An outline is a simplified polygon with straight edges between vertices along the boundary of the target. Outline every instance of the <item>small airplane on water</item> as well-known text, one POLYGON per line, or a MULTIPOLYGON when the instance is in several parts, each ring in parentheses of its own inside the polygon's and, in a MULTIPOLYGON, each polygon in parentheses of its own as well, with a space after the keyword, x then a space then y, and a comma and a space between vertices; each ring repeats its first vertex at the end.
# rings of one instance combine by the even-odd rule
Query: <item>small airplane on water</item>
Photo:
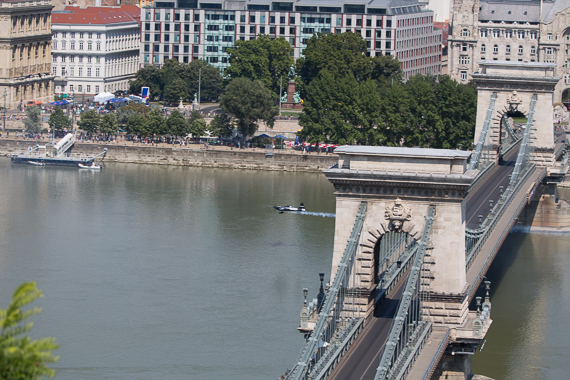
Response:
POLYGON ((302 203, 298 206, 300 207, 294 207, 289 205, 285 206, 275 206, 273 207, 281 213, 288 212, 306 212, 305 207, 303 203, 302 203))

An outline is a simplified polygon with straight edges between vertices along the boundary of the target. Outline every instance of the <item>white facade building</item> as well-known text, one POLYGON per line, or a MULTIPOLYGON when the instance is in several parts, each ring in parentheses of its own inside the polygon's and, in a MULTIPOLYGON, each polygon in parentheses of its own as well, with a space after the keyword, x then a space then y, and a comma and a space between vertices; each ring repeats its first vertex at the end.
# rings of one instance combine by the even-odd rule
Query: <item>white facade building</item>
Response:
POLYGON ((119 7, 90 7, 86 8, 66 7, 64 11, 52 13, 52 70, 55 77, 55 94, 73 93, 77 96, 83 95, 91 96, 101 92, 111 92, 128 89, 128 82, 133 78, 138 68, 140 36, 140 26, 137 20, 141 11, 135 6, 123 6, 119 7))

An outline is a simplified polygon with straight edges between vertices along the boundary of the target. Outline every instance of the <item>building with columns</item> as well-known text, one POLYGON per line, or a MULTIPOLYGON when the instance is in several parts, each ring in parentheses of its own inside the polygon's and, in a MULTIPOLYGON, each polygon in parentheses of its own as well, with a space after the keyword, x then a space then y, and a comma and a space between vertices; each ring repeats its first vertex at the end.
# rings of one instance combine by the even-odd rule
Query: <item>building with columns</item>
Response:
POLYGON ((53 75, 51 75, 51 21, 50 17, 52 5, 50 0, 18 1, 0 0, 0 95, 5 99, 0 105, 9 108, 14 108, 23 105, 25 101, 34 100, 45 103, 53 101, 53 75))
POLYGON ((452 21, 450 34, 448 39, 449 55, 449 75, 463 84, 472 79, 471 73, 480 72, 479 61, 504 61, 553 63, 557 65, 555 75, 561 77, 554 93, 554 103, 569 99, 570 79, 570 3, 566 0, 454 0, 452 11, 452 21))
POLYGON ((239 0, 176 0, 172 1, 155 1, 151 7, 141 8, 141 67, 148 65, 162 66, 165 59, 175 59, 186 63, 200 58, 222 70, 229 66, 227 48, 234 46, 236 40, 250 40, 263 33, 275 38, 283 37, 292 45, 295 59, 301 57, 308 39, 317 33, 336 33, 351 32, 361 34, 366 41, 369 56, 392 55, 400 61, 405 78, 417 74, 429 74, 436 75, 441 73, 441 55, 442 31, 434 28, 433 12, 424 8, 417 0, 375 0, 358 3, 348 0, 335 0, 325 3, 319 0, 304 0, 277 2, 265 0, 252 0, 247 2, 239 0))
POLYGON ((139 7, 132 5, 124 5, 119 7, 67 7, 62 11, 52 13, 53 35, 52 72, 55 77, 55 94, 73 93, 77 96, 83 95, 91 97, 101 92, 114 92, 118 90, 129 90, 129 80, 133 79, 138 67, 140 34, 140 26, 137 20, 140 14, 139 7))

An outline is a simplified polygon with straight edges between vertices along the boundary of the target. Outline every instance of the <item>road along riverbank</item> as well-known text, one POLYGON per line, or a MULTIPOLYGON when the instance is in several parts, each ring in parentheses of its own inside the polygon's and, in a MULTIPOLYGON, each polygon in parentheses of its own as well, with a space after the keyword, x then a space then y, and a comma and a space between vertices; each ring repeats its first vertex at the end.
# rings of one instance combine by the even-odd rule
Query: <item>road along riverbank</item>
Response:
MULTIPOLYGON (((76 142, 72 152, 90 155, 98 154, 105 148, 107 148, 106 162, 132 163, 143 164, 184 166, 275 171, 310 172, 321 172, 337 162, 338 158, 335 154, 304 154, 300 152, 289 150, 282 152, 276 150, 273 155, 267 155, 265 149, 231 149, 227 147, 211 147, 207 149, 201 145, 193 144, 182 147, 177 145, 161 144, 154 146, 124 142, 104 144, 100 143, 84 143, 76 142)), ((37 143, 35 140, 10 139, 2 138, 0 142, 0 155, 7 157, 14 153, 26 150, 30 147, 35 147, 37 143)), ((46 142, 38 142, 43 145, 46 142)))

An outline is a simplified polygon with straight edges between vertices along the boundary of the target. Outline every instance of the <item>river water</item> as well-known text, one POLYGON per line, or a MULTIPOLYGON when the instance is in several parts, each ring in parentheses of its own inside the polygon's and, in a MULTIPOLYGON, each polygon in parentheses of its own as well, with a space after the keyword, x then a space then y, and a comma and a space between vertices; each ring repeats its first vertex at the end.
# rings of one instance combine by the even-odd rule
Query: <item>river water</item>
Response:
MULTIPOLYGON (((303 341, 298 328, 303 287, 310 287, 309 298, 317 297, 319 272, 330 272, 334 227, 334 199, 332 186, 320 174, 241 171, 218 169, 110 164, 101 172, 10 164, 6 158, 0 160, 0 305, 5 308, 15 287, 23 281, 37 281, 45 296, 36 303, 44 309, 35 319, 32 337, 55 336, 60 345, 56 379, 231 379, 275 379, 293 365, 303 341), (307 210, 327 216, 280 214, 272 209, 273 204, 297 204, 304 201, 307 210)), ((484 350, 474 358, 475 372, 501 379, 559 379, 570 367, 565 355, 570 347, 565 321, 568 311, 566 288, 570 271, 566 257, 570 242, 567 236, 511 234, 501 253, 490 272, 494 321, 484 350)))

